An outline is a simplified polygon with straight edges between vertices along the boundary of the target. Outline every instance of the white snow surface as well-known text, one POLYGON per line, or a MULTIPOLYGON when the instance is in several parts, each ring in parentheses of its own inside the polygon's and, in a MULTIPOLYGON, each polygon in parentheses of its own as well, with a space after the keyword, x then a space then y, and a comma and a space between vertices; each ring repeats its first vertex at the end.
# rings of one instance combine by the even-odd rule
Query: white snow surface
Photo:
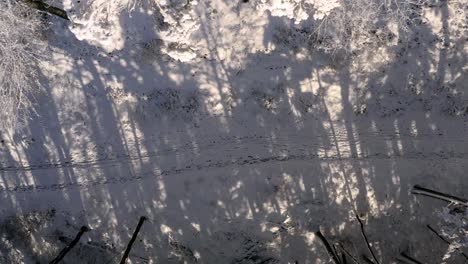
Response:
MULTIPOLYGON (((426 229, 426 225, 437 223, 436 211, 444 206, 443 202, 411 195, 411 188, 416 184, 468 198, 468 153, 467 124, 468 104, 466 4, 462 1, 441 1, 421 8, 421 23, 413 26, 407 43, 388 45, 378 37, 368 40, 369 49, 346 58, 314 49, 310 37, 314 26, 338 5, 338 1, 320 0, 199 1, 65 0, 52 2, 63 7, 70 14, 72 24, 55 19, 47 34, 50 60, 42 61, 39 72, 45 89, 36 96, 36 114, 21 131, 0 133, 0 263, 48 263, 75 235, 83 224, 91 229, 65 258, 63 263, 118 263, 141 215, 147 217, 130 254, 129 263, 332 263, 323 245, 314 234, 319 229, 332 242, 341 244, 356 256, 369 255, 354 213, 360 214, 373 247, 382 263, 396 263, 396 258, 403 250, 426 264, 443 257, 448 246, 426 229)), ((462 261, 462 256, 455 256, 453 261, 462 261)))

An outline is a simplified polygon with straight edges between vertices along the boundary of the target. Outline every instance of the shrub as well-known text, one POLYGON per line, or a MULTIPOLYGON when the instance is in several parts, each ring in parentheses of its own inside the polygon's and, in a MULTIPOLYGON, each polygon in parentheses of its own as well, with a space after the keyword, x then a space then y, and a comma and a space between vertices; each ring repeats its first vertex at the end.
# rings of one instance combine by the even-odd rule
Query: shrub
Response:
POLYGON ((41 44, 39 29, 41 23, 37 12, 29 8, 10 0, 0 1, 0 105, 0 129, 12 129, 17 128, 19 124, 27 119, 31 109, 31 97, 36 86, 36 79, 35 66, 40 53, 39 48, 41 44))
POLYGON ((329 14, 319 21, 316 27, 314 36, 319 48, 333 52, 344 52, 348 54, 360 49, 364 44, 377 35, 377 37, 384 41, 390 41, 391 38, 395 37, 395 33, 399 33, 400 39, 403 39, 405 34, 410 31, 410 27, 418 18, 420 8, 425 0, 340 0, 340 5, 332 10, 329 14))

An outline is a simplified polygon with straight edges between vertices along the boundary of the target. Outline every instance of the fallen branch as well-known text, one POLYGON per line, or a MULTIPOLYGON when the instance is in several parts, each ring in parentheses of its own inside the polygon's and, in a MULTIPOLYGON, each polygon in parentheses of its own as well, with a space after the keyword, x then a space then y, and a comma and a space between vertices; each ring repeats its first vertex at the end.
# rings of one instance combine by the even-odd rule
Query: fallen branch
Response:
POLYGON ((38 0, 16 0, 24 3, 32 8, 51 14, 62 18, 66 20, 70 20, 65 10, 52 6, 42 1, 38 0))
POLYGON ((400 254, 399 259, 410 264, 421 264, 423 263, 409 256, 405 253, 404 252, 400 254))
MULTIPOLYGON (((451 243, 436 231, 432 226, 428 225, 427 224, 427 228, 431 231, 443 241, 447 244, 450 245, 451 243)), ((459 248, 457 248, 457 252, 458 250, 459 252, 464 258, 468 260, 468 256, 459 248)))
POLYGON ((363 260, 367 263, 370 264, 376 264, 374 262, 365 255, 362 255, 363 260))
POLYGON ((335 244, 333 244, 333 248, 335 253, 339 258, 340 256, 340 263, 345 264, 347 264, 347 261, 346 256, 344 252, 341 252, 341 256, 337 253, 339 252, 335 244))
POLYGON ((375 263, 380 264, 380 263, 377 259, 373 251, 366 234, 364 229, 364 225, 362 221, 356 211, 355 214, 355 215, 360 225, 361 231, 362 234, 366 243, 367 247, 373 258, 375 262, 375 263))
POLYGON ((57 257, 52 260, 49 264, 56 264, 60 262, 65 256, 79 241, 82 235, 86 232, 90 230, 88 227, 84 226, 83 225, 80 229, 80 230, 73 241, 59 253, 57 257))
POLYGON ((347 264, 347 261, 345 253, 342 252, 341 255, 342 264, 347 264))
POLYGON ((437 199, 446 201, 451 203, 460 204, 467 206, 468 206, 468 200, 451 195, 432 190, 422 187, 416 184, 413 188, 412 193, 426 196, 437 199))
POLYGON ((144 222, 147 218, 144 216, 140 217, 140 218, 136 228, 129 242, 120 262, 120 264, 125 264, 126 260, 127 259, 130 252, 132 246, 135 241, 140 230, 144 222))
POLYGON ((345 249, 343 245, 339 244, 339 248, 340 247, 342 252, 343 252, 351 259, 353 263, 357 264, 359 263, 357 259, 350 253, 345 249))
POLYGON ((333 250, 331 246, 327 240, 323 235, 320 230, 316 232, 315 233, 315 234, 321 241, 325 247, 328 253, 333 260, 335 264, 341 264, 341 261, 340 261, 338 256, 334 250, 333 250))

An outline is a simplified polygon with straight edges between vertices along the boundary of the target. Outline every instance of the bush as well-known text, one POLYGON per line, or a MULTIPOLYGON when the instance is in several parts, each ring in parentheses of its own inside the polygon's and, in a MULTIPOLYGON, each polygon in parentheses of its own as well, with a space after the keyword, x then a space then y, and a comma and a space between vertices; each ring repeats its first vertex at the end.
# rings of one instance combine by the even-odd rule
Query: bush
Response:
POLYGON ((410 31, 410 27, 418 18, 418 12, 422 5, 427 0, 340 0, 340 5, 334 9, 319 22, 315 30, 315 36, 319 47, 330 52, 343 52, 348 54, 360 49, 364 43, 368 42, 376 37, 383 41, 390 41, 396 37, 404 40, 404 35, 410 31))
POLYGON ((35 65, 39 57, 41 44, 39 29, 41 24, 38 12, 16 3, 16 1, 7 0, 5 1, 0 1, 0 100, 0 130, 13 129, 26 120, 31 110, 31 97, 36 86, 36 80, 35 65))

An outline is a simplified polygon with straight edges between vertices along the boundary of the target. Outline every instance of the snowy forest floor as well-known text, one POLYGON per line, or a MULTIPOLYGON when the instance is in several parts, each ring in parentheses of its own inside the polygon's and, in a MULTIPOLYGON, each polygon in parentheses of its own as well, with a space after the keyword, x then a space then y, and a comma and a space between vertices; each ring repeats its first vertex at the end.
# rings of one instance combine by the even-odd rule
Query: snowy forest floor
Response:
MULTIPOLYGON (((467 4, 462 1, 441 1, 421 9, 421 23, 413 25, 407 42, 399 43, 398 38, 374 33, 362 44, 366 47, 348 57, 316 50, 310 37, 313 17, 299 19, 288 5, 299 1, 283 1, 282 5, 264 5, 262 1, 189 1, 190 5, 149 1, 68 0, 63 6, 71 16, 73 23, 56 20, 46 33, 49 59, 39 63, 40 81, 46 86, 36 97, 36 115, 18 132, 0 134, 0 263, 49 263, 84 224, 91 229, 65 259, 63 263, 117 263, 141 215, 148 217, 130 254, 130 263, 331 263, 330 257, 314 234, 319 228, 330 241, 339 242, 355 255, 369 255, 354 213, 358 212, 364 220, 367 233, 381 263, 396 263, 396 257, 404 250, 424 263, 441 263, 448 246, 427 230, 426 224, 437 225, 443 202, 411 195, 411 188, 416 184, 468 198, 468 127, 467 4)), ((456 254, 448 263, 463 263, 464 259, 456 254)))

